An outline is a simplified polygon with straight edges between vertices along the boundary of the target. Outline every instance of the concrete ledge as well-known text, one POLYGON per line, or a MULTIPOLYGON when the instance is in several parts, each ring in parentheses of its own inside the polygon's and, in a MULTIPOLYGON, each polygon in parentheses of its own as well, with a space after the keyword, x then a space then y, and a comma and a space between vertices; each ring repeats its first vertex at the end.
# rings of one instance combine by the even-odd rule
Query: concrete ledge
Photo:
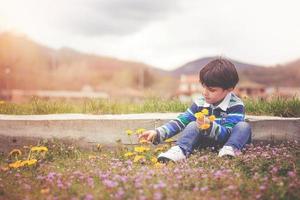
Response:
MULTIPOLYGON (((116 140, 121 139, 123 143, 129 143, 128 137, 125 133, 125 130, 130 129, 134 130, 140 128, 153 129, 176 117, 179 113, 147 113, 143 114, 106 115, 69 114, 41 115, 0 115, 0 145, 3 146, 6 142, 10 143, 11 140, 17 141, 21 138, 52 138, 77 140, 82 142, 89 143, 114 144, 116 140)), ((246 119, 252 126, 254 140, 300 140, 300 118, 287 118, 264 116, 247 116, 246 119)))

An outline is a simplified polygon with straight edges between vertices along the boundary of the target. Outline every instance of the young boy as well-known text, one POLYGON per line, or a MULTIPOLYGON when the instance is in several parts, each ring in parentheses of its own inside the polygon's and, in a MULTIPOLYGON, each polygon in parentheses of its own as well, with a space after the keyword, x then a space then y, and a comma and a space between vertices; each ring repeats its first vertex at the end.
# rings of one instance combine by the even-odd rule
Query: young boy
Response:
POLYGON ((210 62, 202 68, 199 75, 201 84, 204 88, 203 96, 199 98, 183 113, 179 115, 176 119, 172 120, 155 130, 149 130, 140 135, 140 140, 142 138, 157 144, 181 132, 182 132, 182 136, 177 141, 176 145, 158 156, 158 160, 161 162, 172 161, 176 162, 187 158, 196 148, 208 146, 223 146, 219 152, 219 156, 235 156, 237 151, 239 151, 243 148, 245 144, 251 142, 251 129, 248 123, 244 122, 245 111, 243 102, 232 92, 239 80, 238 74, 233 63, 223 58, 219 58, 210 62), (206 108, 209 112, 209 115, 215 115, 216 119, 212 122, 210 122, 210 127, 204 131, 200 128, 206 121, 196 119, 195 114, 196 113, 201 111, 206 108))

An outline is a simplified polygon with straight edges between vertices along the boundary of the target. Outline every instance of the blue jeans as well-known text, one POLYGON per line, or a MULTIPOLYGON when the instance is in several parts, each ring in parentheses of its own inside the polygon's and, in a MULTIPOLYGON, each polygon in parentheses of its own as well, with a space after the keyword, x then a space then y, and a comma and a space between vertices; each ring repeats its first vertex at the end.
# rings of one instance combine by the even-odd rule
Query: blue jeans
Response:
POLYGON ((214 138, 210 138, 208 134, 207 136, 203 131, 199 129, 196 122, 190 122, 185 128, 182 132, 182 136, 177 140, 177 144, 184 152, 187 156, 192 153, 194 149, 200 148, 204 148, 210 146, 218 147, 219 146, 231 146, 237 149, 241 150, 244 146, 246 144, 252 143, 251 142, 251 134, 252 136, 251 128, 249 124, 245 122, 240 122, 235 125, 232 130, 231 134, 229 134, 222 140, 215 140, 214 138))

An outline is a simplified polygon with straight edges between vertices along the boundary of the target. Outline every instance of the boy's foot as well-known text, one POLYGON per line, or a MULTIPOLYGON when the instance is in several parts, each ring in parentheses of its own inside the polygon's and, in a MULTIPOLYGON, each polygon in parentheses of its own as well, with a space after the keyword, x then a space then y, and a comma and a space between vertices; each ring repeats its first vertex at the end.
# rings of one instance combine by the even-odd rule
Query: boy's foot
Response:
POLYGON ((226 156, 231 157, 235 157, 236 155, 235 151, 237 151, 231 146, 223 146, 220 150, 218 156, 221 157, 226 156))
POLYGON ((181 160, 186 159, 186 157, 183 152, 181 148, 178 146, 174 146, 172 147, 167 151, 163 153, 159 154, 158 159, 159 162, 161 162, 165 163, 169 161, 173 161, 175 162, 181 160))

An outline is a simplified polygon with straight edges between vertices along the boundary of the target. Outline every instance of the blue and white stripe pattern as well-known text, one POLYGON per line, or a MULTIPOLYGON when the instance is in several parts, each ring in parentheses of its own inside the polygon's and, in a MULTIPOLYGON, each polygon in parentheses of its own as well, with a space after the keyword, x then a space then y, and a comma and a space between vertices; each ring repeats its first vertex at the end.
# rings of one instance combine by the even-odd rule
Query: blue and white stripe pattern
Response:
POLYGON ((209 105, 202 96, 197 99, 193 103, 185 112, 181 114, 175 119, 170 121, 162 126, 158 127, 156 130, 158 133, 158 135, 156 143, 158 143, 177 134, 183 130, 189 123, 196 120, 195 113, 200 112, 205 108, 209 110, 209 115, 216 115, 216 121, 212 122, 210 128, 206 131, 210 137, 222 142, 222 141, 226 140, 231 133, 232 128, 240 121, 244 121, 245 115, 245 108, 243 102, 233 93, 228 93, 221 103, 217 106, 209 105))

